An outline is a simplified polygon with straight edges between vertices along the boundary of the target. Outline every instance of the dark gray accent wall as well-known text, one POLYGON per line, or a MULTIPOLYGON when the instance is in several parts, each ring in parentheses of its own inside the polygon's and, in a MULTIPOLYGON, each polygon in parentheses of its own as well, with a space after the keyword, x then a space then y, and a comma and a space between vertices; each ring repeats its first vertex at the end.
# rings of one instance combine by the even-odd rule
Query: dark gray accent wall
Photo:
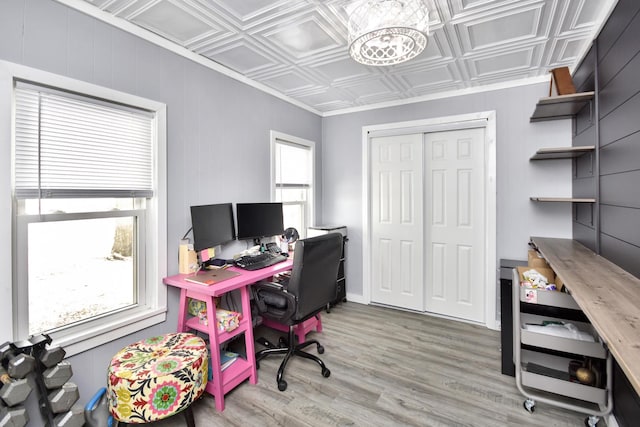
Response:
POLYGON ((640 3, 629 0, 621 0, 596 41, 598 49, 597 67, 599 78, 598 106, 599 112, 600 180, 601 254, 636 276, 640 278, 640 266, 637 261, 640 257, 640 240, 633 236, 633 230, 638 229, 640 225, 640 164, 640 83, 640 45, 636 42, 640 36, 640 3))
MULTIPOLYGON (((590 54, 586 56, 574 74, 578 88, 588 91, 590 86, 597 89, 595 101, 592 106, 584 109, 575 119, 573 145, 595 144, 598 148, 599 168, 589 175, 585 155, 576 162, 574 170, 573 191, 575 195, 584 192, 589 183, 593 182, 594 195, 597 178, 599 179, 599 201, 593 207, 599 217, 599 227, 589 224, 585 210, 591 206, 578 206, 573 226, 574 238, 592 249, 599 247, 600 254, 635 276, 640 278, 640 180, 640 78, 640 43, 640 3, 635 0, 620 0, 595 42, 590 54)), ((636 425, 640 415, 640 399, 617 364, 614 370, 614 414, 621 427, 636 425)))
MULTIPOLYGON (((159 261, 165 263, 169 274, 176 274, 178 267, 177 257, 179 240, 190 227, 189 205, 226 202, 268 201, 270 197, 270 160, 269 131, 274 130, 316 142, 318 153, 322 151, 321 117, 173 53, 163 48, 51 0, 3 0, 0 4, 0 59, 24 65, 162 102, 167 105, 168 175, 168 259, 159 261)), ((108 361, 119 349, 130 343, 149 336, 175 331, 177 326, 178 292, 170 288, 166 322, 136 334, 130 335, 70 358, 74 371, 73 379, 79 386, 82 402, 87 402, 97 389, 105 385, 108 361)), ((230 253, 246 247, 243 242, 229 248, 230 253)), ((318 154, 317 174, 320 185, 321 158, 318 154)), ((3 335, 10 334, 11 325, 2 325, 3 335)), ((10 183, 3 179, 1 185, 10 188, 10 183)))

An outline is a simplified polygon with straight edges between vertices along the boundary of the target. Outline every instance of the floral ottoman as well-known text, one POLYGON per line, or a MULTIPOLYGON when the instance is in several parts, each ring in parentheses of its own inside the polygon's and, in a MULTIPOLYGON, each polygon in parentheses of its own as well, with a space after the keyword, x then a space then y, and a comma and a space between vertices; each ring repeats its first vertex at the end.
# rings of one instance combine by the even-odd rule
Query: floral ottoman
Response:
POLYGON ((108 374, 109 409, 114 419, 121 422, 135 424, 151 422, 166 418, 184 410, 203 393, 207 380, 207 347, 203 339, 189 333, 175 333, 146 339, 125 347, 114 356, 109 367, 108 374))

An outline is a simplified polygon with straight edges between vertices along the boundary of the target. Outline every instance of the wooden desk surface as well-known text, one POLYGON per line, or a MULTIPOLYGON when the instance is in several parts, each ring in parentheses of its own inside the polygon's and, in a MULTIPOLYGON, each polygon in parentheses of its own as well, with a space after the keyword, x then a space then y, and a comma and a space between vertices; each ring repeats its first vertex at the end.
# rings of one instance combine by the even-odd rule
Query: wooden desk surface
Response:
POLYGON ((606 259, 596 254, 578 242, 570 239, 532 237, 531 240, 556 273, 562 280, 569 291, 590 321, 611 352, 638 394, 640 394, 640 280, 606 259))

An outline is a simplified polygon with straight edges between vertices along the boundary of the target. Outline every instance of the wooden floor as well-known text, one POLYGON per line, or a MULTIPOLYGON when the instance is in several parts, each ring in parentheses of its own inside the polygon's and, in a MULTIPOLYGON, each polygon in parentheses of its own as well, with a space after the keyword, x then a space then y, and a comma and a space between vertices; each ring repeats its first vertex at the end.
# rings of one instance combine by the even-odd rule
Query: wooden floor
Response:
MULTIPOLYGON (((197 427, 218 426, 375 426, 583 426, 586 415, 538 403, 533 414, 526 412, 522 406, 524 398, 516 389, 515 378, 500 374, 500 333, 479 326, 390 309, 347 302, 333 308, 331 312, 323 315, 324 332, 309 334, 319 339, 326 349, 322 358, 332 372, 330 378, 322 378, 318 365, 306 359, 293 358, 284 376, 289 385, 285 392, 278 391, 275 377, 281 358, 275 355, 260 362, 258 385, 242 384, 225 397, 226 409, 220 413, 216 412, 213 398, 207 394, 193 405, 197 427)), ((164 427, 185 425, 184 418, 180 415, 155 424, 164 427)), ((256 336, 273 333, 257 328, 256 336)))

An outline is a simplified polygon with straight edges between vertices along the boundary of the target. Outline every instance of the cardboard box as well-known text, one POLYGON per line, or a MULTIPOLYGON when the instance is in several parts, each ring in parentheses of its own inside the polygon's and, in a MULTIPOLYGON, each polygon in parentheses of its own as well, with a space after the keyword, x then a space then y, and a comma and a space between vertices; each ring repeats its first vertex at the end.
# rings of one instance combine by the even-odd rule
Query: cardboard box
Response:
POLYGON ((550 268, 538 267, 524 266, 517 266, 518 275, 520 280, 520 285, 523 286, 523 282, 525 282, 523 275, 524 272, 534 269, 539 273, 546 277, 549 284, 555 284, 558 290, 561 288, 557 286, 555 272, 550 268))
POLYGON ((194 273, 198 270, 199 266, 196 253, 193 249, 193 245, 192 245, 186 240, 181 240, 179 247, 179 274, 189 274, 194 273))
POLYGON ((539 255, 535 250, 532 249, 528 251, 528 265, 529 267, 538 268, 536 267, 545 268, 550 268, 550 267, 546 260, 539 255))
POLYGON ((577 93, 568 67, 565 66, 550 70, 551 78, 549 96, 565 95, 570 94, 577 93))

